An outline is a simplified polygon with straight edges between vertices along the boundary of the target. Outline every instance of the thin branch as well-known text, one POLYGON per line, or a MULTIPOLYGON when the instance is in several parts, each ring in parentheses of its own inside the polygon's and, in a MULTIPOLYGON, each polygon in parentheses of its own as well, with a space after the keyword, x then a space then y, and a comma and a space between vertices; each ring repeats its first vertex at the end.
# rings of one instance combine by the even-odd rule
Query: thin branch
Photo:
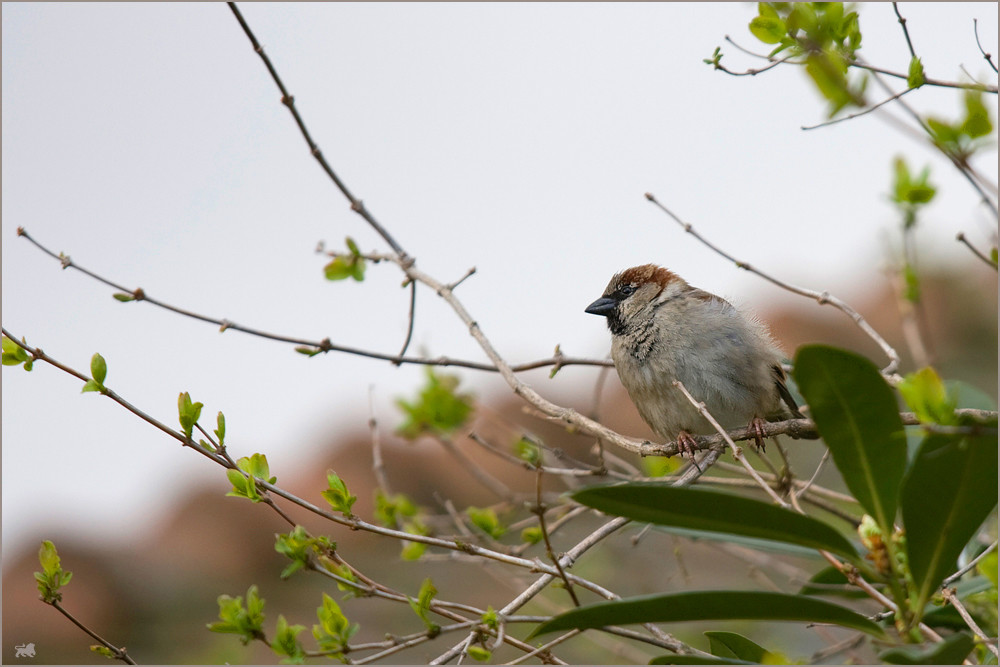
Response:
MULTIPOLYGON (((321 352, 340 352, 395 363, 446 367, 452 366, 497 373, 497 368, 489 364, 441 356, 436 358, 418 357, 401 357, 397 354, 390 354, 333 344, 328 337, 319 341, 266 332, 256 328, 240 325, 224 318, 218 318, 197 313, 167 303, 152 297, 142 288, 131 289, 110 280, 76 263, 67 255, 54 253, 31 236, 23 227, 18 227, 17 234, 27 240, 44 253, 60 262, 63 268, 73 268, 99 282, 133 298, 183 316, 218 326, 220 331, 233 330, 274 341, 293 344, 321 352)), ((560 354, 549 358, 513 365, 512 370, 519 372, 557 366, 561 367, 574 365, 608 367, 612 365, 612 361, 567 357, 560 354)))
POLYGON ((998 547, 998 541, 994 540, 994 542, 981 553, 964 566, 954 573, 943 580, 942 586, 946 587, 963 576, 965 574, 973 569, 983 558, 987 556, 998 547))
POLYGON ((732 71, 719 63, 714 63, 714 68, 732 76, 753 76, 767 71, 779 65, 789 61, 796 54, 791 54, 779 59, 768 57, 770 64, 764 67, 755 69, 751 68, 741 72, 732 71))
POLYGON ((452 440, 447 435, 440 435, 435 438, 452 456, 461 465, 484 486, 505 501, 510 502, 514 501, 514 495, 508 486, 494 476, 460 450, 452 440))
POLYGON ((57 600, 47 603, 61 613, 75 625, 114 654, 115 659, 119 660, 127 664, 133 665, 138 664, 128 655, 126 647, 118 647, 112 644, 97 634, 77 619, 69 612, 63 608, 57 600))
POLYGON ((859 313, 846 303, 826 292, 819 292, 791 285, 775 278, 732 256, 708 241, 697 232, 690 223, 685 223, 669 209, 659 202, 653 194, 647 192, 645 197, 663 211, 683 228, 685 232, 691 234, 703 244, 721 256, 734 263, 737 267, 753 273, 777 286, 790 292, 816 300, 821 305, 831 305, 850 317, 882 350, 891 362, 882 371, 883 375, 894 379, 900 364, 900 357, 896 351, 859 313))
POLYGON ((254 50, 260 57, 281 93, 281 101, 290 111, 312 155, 344 196, 350 203, 350 208, 366 220, 369 224, 399 256, 402 262, 412 264, 415 260, 409 256, 386 229, 382 227, 365 207, 362 201, 354 196, 329 165, 308 131, 295 105, 294 97, 289 93, 273 65, 243 17, 235 2, 227 2, 228 5, 251 43, 254 50))
POLYGON ((784 508, 789 508, 788 503, 779 496, 760 476, 743 455, 742 451, 728 435, 722 427, 706 408, 705 404, 695 399, 680 380, 675 380, 672 384, 679 389, 704 418, 709 421, 716 430, 725 440, 736 460, 740 462, 751 476, 766 493, 777 503, 784 508))
POLYGON ((805 131, 826 127, 845 121, 857 118, 868 114, 892 102, 917 89, 918 88, 908 88, 862 111, 834 119, 810 126, 802 126, 801 129, 805 131))
POLYGON ((942 591, 943 598, 953 606, 968 626, 978 638, 982 639, 987 649, 1000 659, 1000 651, 995 641, 991 641, 986 633, 983 632, 976 622, 968 612, 957 596, 954 588, 945 587, 942 591))
POLYGON ((407 350, 412 340, 415 320, 416 298, 416 283, 411 281, 410 286, 411 289, 408 318, 407 333, 402 348, 393 363, 397 366, 402 364, 407 350))
POLYGON ((548 529, 546 524, 545 515, 546 508, 542 498, 543 473, 539 468, 536 473, 536 505, 533 511, 537 515, 540 528, 548 557, 552 561, 564 583, 565 587, 573 602, 574 606, 579 607, 580 602, 573 587, 561 565, 560 560, 556 555, 552 545, 548 529))
POLYGON ((991 258, 987 256, 974 246, 972 244, 967 238, 963 232, 959 232, 956 236, 956 240, 962 243, 978 258, 991 267, 994 271, 998 271, 998 266, 991 258))
POLYGON ((973 19, 974 25, 974 32, 977 45, 984 58, 995 72, 999 72, 997 66, 993 61, 991 55, 984 50, 980 42, 978 31, 978 23, 976 18, 973 19))
MULTIPOLYGON (((538 561, 518 557, 474 545, 441 538, 410 533, 366 522, 355 516, 347 516, 325 510, 294 494, 263 479, 254 477, 254 481, 258 489, 274 494, 320 517, 355 530, 361 530, 409 542, 418 542, 452 551, 462 552, 536 572, 540 571, 558 577, 558 572, 552 567, 538 561)), ((106 388, 102 393, 132 413, 177 441, 225 468, 232 468, 226 459, 204 449, 182 433, 174 430, 130 404, 111 390, 106 388)), ((0 327, 3 335, 31 354, 35 360, 43 361, 85 382, 91 378, 59 362, 43 352, 22 342, 5 328, 0 327)), ((580 577, 567 573, 568 577, 577 585, 601 595, 608 594, 605 588, 580 577)))
MULTIPOLYGON (((964 157, 955 154, 937 142, 933 140, 934 134, 921 116, 903 100, 899 98, 898 104, 919 126, 924 133, 926 140, 943 154, 963 176, 980 196, 983 201, 991 211, 994 217, 1000 215, 996 204, 989 196, 980 183, 981 179, 964 157)), ((884 73, 876 68, 867 68, 874 73, 872 79, 888 94, 893 94, 892 88, 877 74, 884 73)), ((996 92, 996 86, 991 92, 996 92)))
POLYGON ((812 487, 825 464, 829 459, 830 453, 829 449, 825 449, 820 461, 810 479, 802 486, 795 490, 794 494, 796 497, 800 497, 808 491, 812 487))
MULTIPOLYGON (((997 86, 993 86, 978 84, 969 84, 958 82, 953 82, 929 78, 925 78, 924 85, 971 90, 979 90, 990 93, 997 94, 998 90, 997 86)), ((909 75, 872 66, 860 61, 849 62, 849 66, 905 80, 909 75)), ((725 40, 744 53, 756 58, 773 62, 774 58, 767 55, 756 53, 742 46, 733 40, 730 36, 726 35, 725 40)), ((789 64, 798 65, 806 65, 805 61, 786 60, 789 64)))
POLYGON ((386 472, 382 451, 380 432, 375 411, 374 398, 374 387, 369 386, 369 415, 368 425, 370 430, 372 447, 372 467, 377 487, 387 496, 391 496, 391 490, 386 472))
POLYGON ((906 19, 900 14, 897 2, 892 2, 893 9, 902 28, 903 33, 905 37, 908 48, 912 58, 917 58, 906 24, 906 19))

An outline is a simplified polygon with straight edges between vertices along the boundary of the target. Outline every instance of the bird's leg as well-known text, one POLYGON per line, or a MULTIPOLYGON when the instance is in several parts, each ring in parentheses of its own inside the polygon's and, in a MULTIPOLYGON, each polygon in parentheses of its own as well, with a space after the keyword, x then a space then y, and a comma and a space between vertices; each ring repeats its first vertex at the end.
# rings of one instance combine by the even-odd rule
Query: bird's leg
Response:
POLYGON ((758 451, 762 453, 765 451, 764 434, 764 428, 765 420, 759 417, 754 417, 751 421, 748 427, 754 430, 754 444, 758 451))
POLYGON ((700 472, 701 470, 697 463, 695 456, 697 449, 697 443, 689 432, 685 430, 680 430, 677 435, 676 440, 678 452, 682 455, 687 454, 690 458, 693 464, 700 472))

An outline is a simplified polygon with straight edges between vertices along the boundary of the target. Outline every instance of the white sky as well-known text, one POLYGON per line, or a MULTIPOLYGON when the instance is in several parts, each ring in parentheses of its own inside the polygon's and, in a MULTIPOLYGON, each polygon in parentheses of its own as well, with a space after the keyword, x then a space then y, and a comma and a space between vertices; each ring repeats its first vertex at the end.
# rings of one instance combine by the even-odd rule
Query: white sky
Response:
MULTIPOLYGON (((903 153, 916 168, 931 163, 940 195, 925 217, 924 246, 950 258, 965 252, 953 239, 960 229, 983 247, 992 224, 965 183, 928 148, 899 133, 877 115, 805 133, 798 128, 823 121, 825 107, 798 68, 780 67, 756 77, 729 77, 701 63, 720 44, 731 69, 761 66, 723 41, 724 34, 761 53, 745 26, 756 11, 753 4, 308 4, 244 4, 241 10, 277 67, 333 168, 427 272, 449 282, 478 267, 458 293, 502 354, 516 362, 548 356, 558 342, 568 355, 602 357, 610 346, 603 322, 582 312, 616 270, 650 261, 668 266, 693 283, 753 307, 777 296, 778 291, 707 252, 642 197, 649 190, 709 237, 747 261, 802 285, 848 293, 874 281, 897 217, 887 202, 891 160, 903 153)), ((407 295, 393 266, 376 266, 364 284, 324 282, 316 242, 341 247, 349 234, 366 250, 384 248, 313 162, 273 83, 227 7, 217 3, 2 4, 2 286, 4 327, 85 373, 95 350, 108 359, 108 386, 168 424, 176 424, 176 396, 185 389, 206 405, 205 416, 225 411, 234 454, 266 453, 280 481, 342 431, 364 430, 370 384, 382 422, 395 423, 394 397, 413 393, 423 371, 340 355, 305 359, 286 346, 173 316, 146 304, 119 304, 107 288, 46 258, 15 233, 22 224, 39 241, 106 277, 183 307, 276 332, 396 353, 404 337, 407 295)), ((31 546, 42 535, 119 539, 152 528, 191 484, 212 478, 225 490, 223 472, 95 394, 80 395, 80 382, 40 363, 32 374, 3 368, 3 542, 8 551, 31 546)), ((997 3, 901 3, 916 48, 930 77, 958 80, 961 65, 982 81, 996 82, 974 43, 971 19, 978 18, 984 48, 997 54, 997 3)), ((432 294, 422 292, 413 351, 482 359, 463 326, 432 294)), ((888 3, 861 7, 866 59, 905 72, 910 54, 888 3)), ((921 90, 906 97, 920 109, 954 119, 962 106, 953 90, 921 90)), ((566 368, 554 385, 541 372, 528 376, 545 394, 591 382, 593 371, 566 368)), ((463 370, 462 378, 483 395, 504 389, 497 377, 463 370)), ((996 180, 995 151, 979 165, 996 180)))

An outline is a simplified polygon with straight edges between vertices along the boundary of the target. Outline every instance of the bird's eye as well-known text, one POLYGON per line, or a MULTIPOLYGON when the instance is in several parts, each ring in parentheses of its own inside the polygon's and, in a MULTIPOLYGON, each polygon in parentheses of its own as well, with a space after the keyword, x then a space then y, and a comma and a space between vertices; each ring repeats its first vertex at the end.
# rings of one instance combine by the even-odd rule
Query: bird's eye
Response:
POLYGON ((619 291, 622 296, 627 297, 634 293, 637 287, 631 284, 627 284, 620 287, 619 291))

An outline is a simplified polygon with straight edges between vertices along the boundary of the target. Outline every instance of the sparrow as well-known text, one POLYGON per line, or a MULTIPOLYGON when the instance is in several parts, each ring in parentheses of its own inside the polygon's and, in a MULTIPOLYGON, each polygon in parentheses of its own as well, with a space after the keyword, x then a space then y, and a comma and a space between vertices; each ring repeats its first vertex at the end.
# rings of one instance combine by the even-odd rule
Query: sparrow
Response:
POLYGON ((765 325, 751 315, 743 313, 721 297, 694 287, 670 270, 650 263, 625 270, 613 276, 601 297, 589 305, 584 312, 605 317, 612 336, 612 359, 619 377, 643 419, 658 436, 677 443, 679 451, 694 458, 696 443, 691 435, 713 433, 714 428, 672 382, 678 379, 721 425, 728 430, 746 425, 754 429, 757 448, 763 449, 763 422, 803 416, 786 386, 786 377, 781 364, 782 354, 765 325))

